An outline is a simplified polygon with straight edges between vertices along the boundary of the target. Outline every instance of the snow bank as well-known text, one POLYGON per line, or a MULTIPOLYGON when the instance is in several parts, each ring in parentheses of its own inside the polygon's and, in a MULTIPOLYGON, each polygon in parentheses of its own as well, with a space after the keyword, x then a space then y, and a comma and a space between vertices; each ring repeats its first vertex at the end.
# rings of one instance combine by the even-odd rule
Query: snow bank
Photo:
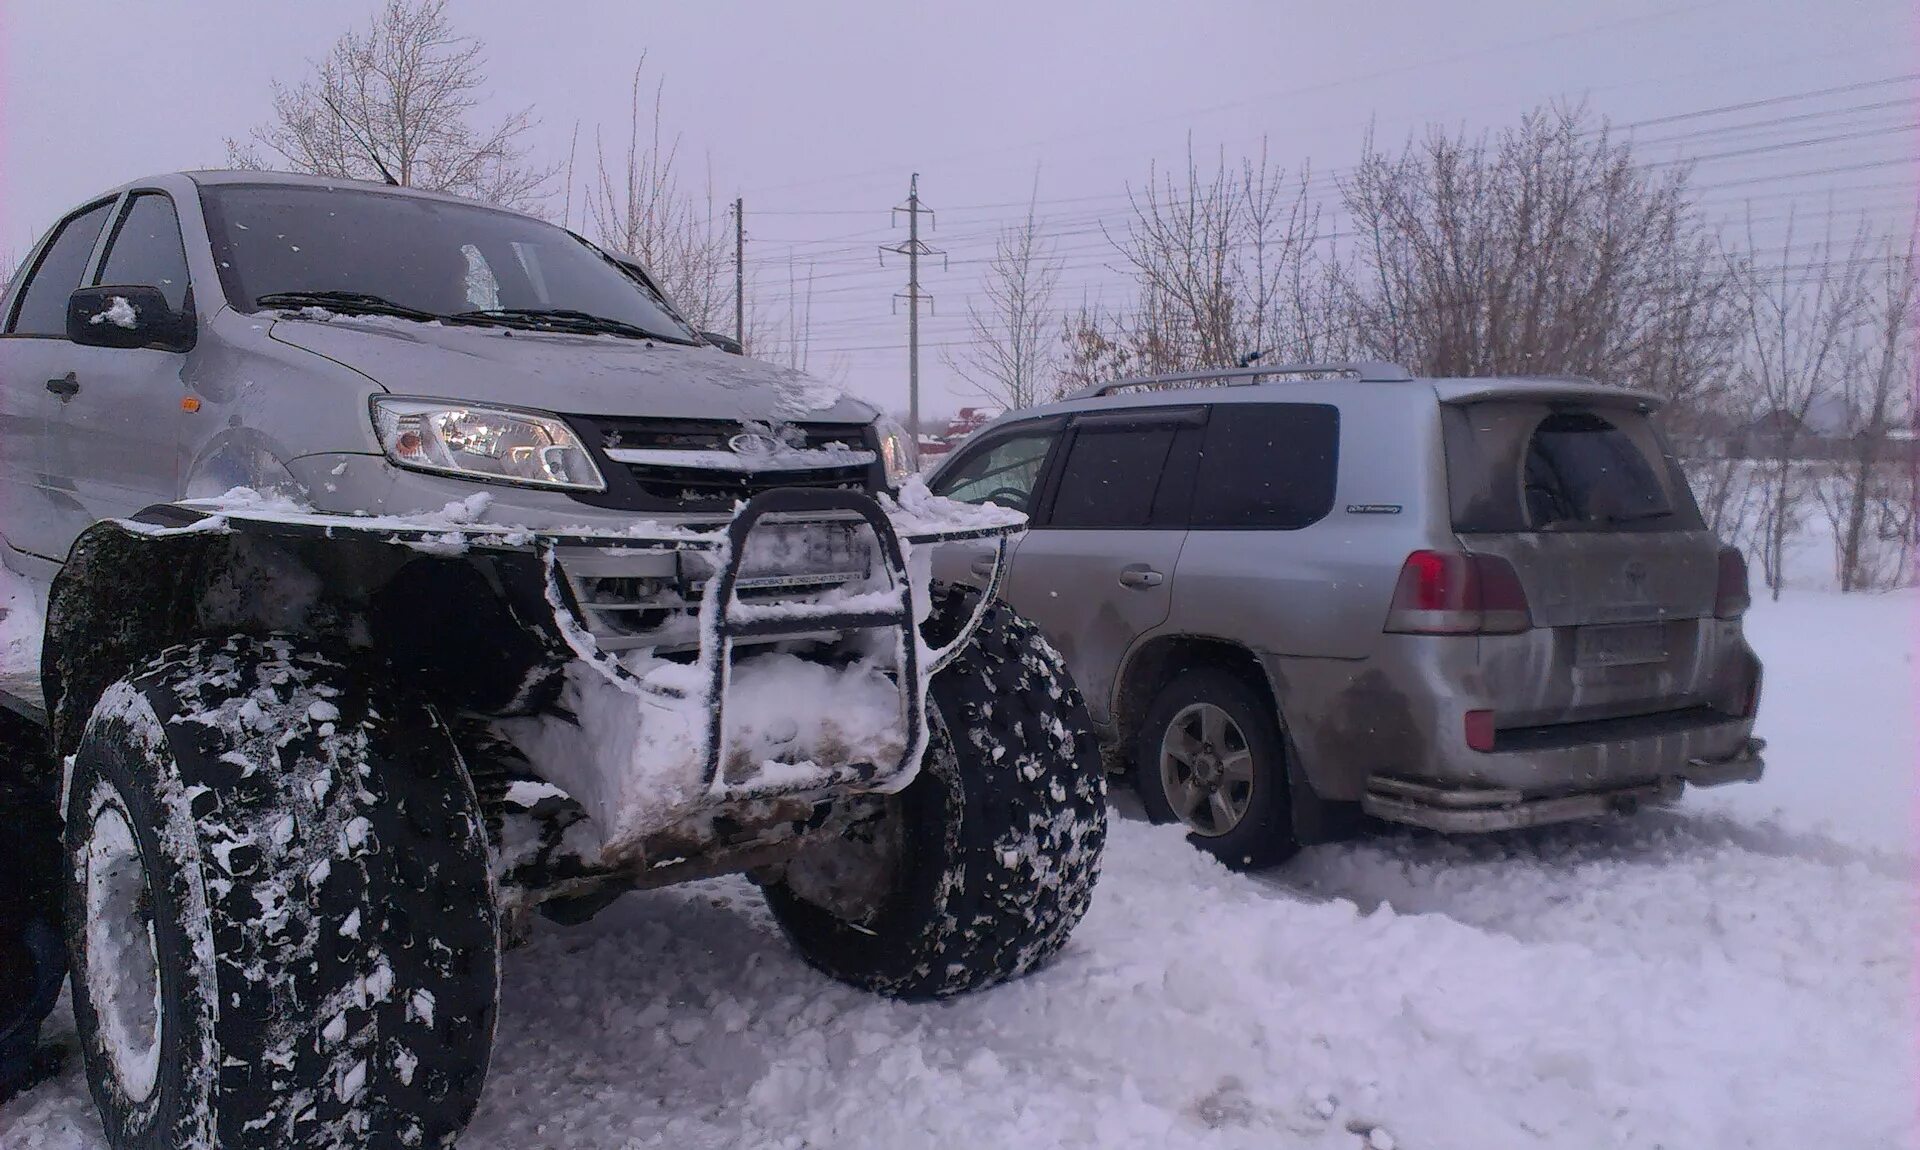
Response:
POLYGON ((0 677, 37 674, 44 622, 45 604, 42 593, 25 577, 0 565, 0 677))

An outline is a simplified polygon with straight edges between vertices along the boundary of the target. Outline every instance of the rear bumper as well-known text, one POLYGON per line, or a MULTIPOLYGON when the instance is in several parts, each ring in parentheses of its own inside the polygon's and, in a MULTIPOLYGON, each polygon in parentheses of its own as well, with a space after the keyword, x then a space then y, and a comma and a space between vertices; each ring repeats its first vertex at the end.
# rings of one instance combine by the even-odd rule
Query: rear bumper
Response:
POLYGON ((1642 806, 1670 803, 1680 798, 1686 785, 1709 786, 1760 780, 1764 772, 1763 740, 1748 737, 1732 755, 1713 759, 1694 757, 1672 772, 1635 783, 1586 791, 1530 796, 1516 788, 1438 784, 1379 775, 1369 777, 1361 808, 1374 818, 1449 833, 1471 833, 1508 830, 1634 811, 1642 806))

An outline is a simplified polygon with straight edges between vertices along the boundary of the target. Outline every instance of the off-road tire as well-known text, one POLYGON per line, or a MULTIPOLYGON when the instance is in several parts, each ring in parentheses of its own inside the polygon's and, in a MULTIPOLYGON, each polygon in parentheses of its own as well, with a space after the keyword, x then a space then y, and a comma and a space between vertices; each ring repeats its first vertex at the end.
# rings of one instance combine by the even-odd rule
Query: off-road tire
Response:
POLYGON ((491 1049, 498 994, 498 923, 481 813, 457 751, 433 710, 383 686, 383 676, 278 641, 230 638, 175 647, 109 688, 95 706, 77 750, 67 791, 66 898, 74 1012, 92 1092, 115 1150, 216 1146, 226 1150, 449 1146, 477 1104, 491 1049), (86 915, 91 838, 116 829, 114 815, 132 832, 159 989, 158 1076, 130 1097, 113 1060, 96 996, 113 1009, 111 976, 90 974, 86 915))
MULTIPOLYGON (((933 1000, 1020 977, 1056 955, 1088 908, 1106 836, 1105 777, 1083 703, 1059 655, 1032 625, 999 602, 990 605, 969 647, 931 682, 928 712, 931 740, 918 775, 887 807, 898 847, 887 888, 868 912, 853 920, 802 897, 799 884, 781 881, 766 885, 768 905, 807 962, 838 980, 896 998, 933 1000)), ((927 627, 929 643, 946 642, 975 607, 974 592, 935 586, 935 616, 927 627)), ((842 842, 813 849, 841 851, 842 842)))
POLYGON ((1152 822, 1169 823, 1180 821, 1163 787, 1160 769, 1161 743, 1169 725, 1182 710, 1196 703, 1209 703, 1225 711, 1244 735, 1253 760, 1253 784, 1246 812, 1228 833, 1216 836, 1189 834, 1189 842, 1237 870, 1252 870, 1274 865, 1295 855, 1300 847, 1293 825, 1289 749, 1271 704, 1242 679, 1220 668, 1201 666, 1180 671, 1158 692, 1142 720, 1135 740, 1133 777, 1143 806, 1152 822))

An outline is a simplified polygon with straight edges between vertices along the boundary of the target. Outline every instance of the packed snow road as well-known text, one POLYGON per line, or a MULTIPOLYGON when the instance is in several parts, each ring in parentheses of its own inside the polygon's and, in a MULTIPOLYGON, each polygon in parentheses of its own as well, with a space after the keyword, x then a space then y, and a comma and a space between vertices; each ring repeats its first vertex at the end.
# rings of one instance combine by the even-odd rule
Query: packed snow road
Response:
MULTIPOLYGON (((463 1147, 498 1149, 666 1147, 1408 1147, 1895 1147, 1916 1145, 1912 808, 1915 596, 1803 596, 1756 608, 1751 626, 1770 670, 1761 732, 1774 741, 1767 782, 1632 819, 1475 840, 1407 834, 1314 850, 1263 877, 1230 875, 1167 828, 1147 827, 1122 797, 1096 905, 1062 959, 1035 976, 991 992, 933 1006, 885 1002, 826 981, 792 956, 750 885, 733 879, 632 897, 583 928, 546 927, 506 961, 500 1040, 485 1100, 463 1147)), ((82 1079, 72 1071, 0 1113, 0 1146, 96 1150, 101 1142, 82 1079)))

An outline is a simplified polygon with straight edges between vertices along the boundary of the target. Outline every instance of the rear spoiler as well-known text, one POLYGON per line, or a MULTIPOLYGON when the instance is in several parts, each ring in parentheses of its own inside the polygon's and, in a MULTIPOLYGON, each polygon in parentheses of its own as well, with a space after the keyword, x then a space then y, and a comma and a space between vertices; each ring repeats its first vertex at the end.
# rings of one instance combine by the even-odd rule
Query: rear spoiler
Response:
POLYGON ((1467 405, 1488 402, 1578 403, 1599 406, 1626 407, 1645 412, 1653 412, 1665 405, 1662 398, 1649 392, 1609 386, 1582 379, 1552 379, 1486 380, 1463 379, 1434 381, 1434 389, 1441 403, 1449 405, 1467 405))

